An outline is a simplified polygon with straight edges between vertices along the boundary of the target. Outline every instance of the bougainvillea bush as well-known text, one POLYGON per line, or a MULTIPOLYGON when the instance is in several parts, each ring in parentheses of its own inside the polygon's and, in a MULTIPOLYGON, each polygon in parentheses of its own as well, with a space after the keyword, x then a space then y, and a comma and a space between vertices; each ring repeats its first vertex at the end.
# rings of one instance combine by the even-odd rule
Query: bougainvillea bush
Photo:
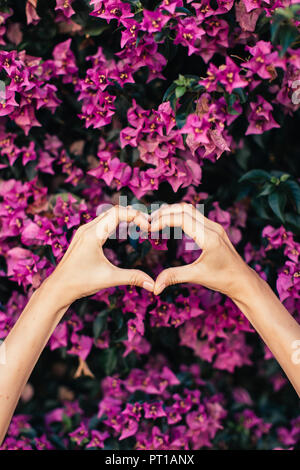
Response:
MULTIPOLYGON (((77 228, 95 217, 99 205, 119 203, 119 196, 126 196, 128 204, 184 201, 204 204, 205 215, 223 225, 240 254, 273 288, 292 315, 300 322, 300 189, 299 185, 300 67, 300 4, 292 0, 29 0, 25 1, 1 0, 0 7, 0 274, 1 278, 0 339, 5 339, 33 292, 58 264, 77 228)), ((1 449, 300 449, 300 412, 298 398, 274 358, 231 299, 196 285, 173 285, 157 296, 135 287, 110 288, 73 304, 53 333, 23 393, 1 449)), ((139 267, 155 278, 164 267, 191 262, 200 252, 186 250, 186 240, 136 240, 130 237, 126 240, 109 240, 104 251, 111 262, 124 267, 139 267)))

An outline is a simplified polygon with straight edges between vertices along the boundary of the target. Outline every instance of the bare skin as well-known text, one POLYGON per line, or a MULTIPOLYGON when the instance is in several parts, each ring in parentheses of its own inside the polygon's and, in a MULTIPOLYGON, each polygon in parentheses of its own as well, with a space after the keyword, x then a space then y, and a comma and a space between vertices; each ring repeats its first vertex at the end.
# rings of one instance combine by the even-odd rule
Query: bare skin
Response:
POLYGON ((201 256, 191 264, 164 270, 157 278, 155 283, 154 294, 158 295, 169 285, 183 282, 200 284, 206 287, 222 293, 230 297, 248 319, 272 352, 284 371, 300 397, 300 362, 293 360, 294 346, 300 343, 300 326, 282 304, 266 282, 251 268, 247 265, 236 251, 222 226, 208 219, 191 205, 184 203, 163 207, 154 213, 151 218, 151 231, 155 232, 167 226, 181 227, 187 235, 191 237, 202 250, 201 256))
POLYGON ((143 271, 121 269, 110 263, 104 255, 102 247, 110 233, 114 231, 121 221, 132 222, 139 226, 143 231, 148 231, 149 224, 146 216, 130 208, 121 208, 116 206, 78 229, 64 256, 55 270, 32 295, 27 305, 18 320, 1 346, 2 353, 5 347, 5 364, 0 364, 0 443, 2 442, 21 393, 37 361, 49 338, 71 303, 77 299, 93 294, 104 288, 120 285, 137 285, 153 292, 154 281, 143 271))
POLYGON ((218 224, 206 218, 190 204, 179 204, 161 208, 148 220, 147 216, 130 208, 115 207, 78 229, 67 251, 55 270, 34 293, 15 325, 0 348, 5 347, 6 363, 0 365, 0 443, 2 442, 21 393, 41 353, 53 331, 72 302, 78 299, 95 293, 104 288, 120 285, 138 285, 158 295, 169 285, 184 282, 197 283, 227 295, 232 299, 249 320, 273 353, 300 397, 300 365, 292 361, 292 344, 300 339, 300 326, 292 317, 266 283, 243 260, 235 250, 223 228, 218 224), (139 226, 142 230, 155 232, 167 226, 177 226, 182 228, 197 244, 203 250, 200 256, 193 264, 167 269, 160 274, 155 282, 143 271, 121 269, 113 265, 105 258, 102 247, 108 237, 121 221, 132 222, 139 226))

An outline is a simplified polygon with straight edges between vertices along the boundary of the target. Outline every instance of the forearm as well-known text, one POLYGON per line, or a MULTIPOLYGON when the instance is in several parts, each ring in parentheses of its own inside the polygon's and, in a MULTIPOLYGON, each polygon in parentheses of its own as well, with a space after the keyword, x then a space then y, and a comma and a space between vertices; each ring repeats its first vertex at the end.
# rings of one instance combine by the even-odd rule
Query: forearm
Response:
POLYGON ((32 296, 23 312, 2 345, 2 357, 4 364, 0 364, 0 444, 2 441, 23 389, 41 353, 53 331, 67 309, 67 307, 60 306, 55 289, 48 284, 47 289, 44 283, 32 296))
POLYGON ((300 397, 300 365, 293 360, 293 344, 300 339, 300 326, 283 305, 266 282, 257 275, 254 271, 250 269, 249 274, 244 280, 239 294, 235 295, 232 299, 248 319, 258 333, 272 352, 286 374, 300 397))

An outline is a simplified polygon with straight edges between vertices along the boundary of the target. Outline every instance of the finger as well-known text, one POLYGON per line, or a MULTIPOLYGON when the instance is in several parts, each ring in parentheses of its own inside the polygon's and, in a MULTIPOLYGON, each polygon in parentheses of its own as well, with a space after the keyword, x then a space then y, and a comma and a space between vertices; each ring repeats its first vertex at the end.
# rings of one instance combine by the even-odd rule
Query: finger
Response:
MULTIPOLYGON (((72 238, 67 250, 64 255, 59 264, 62 265, 69 257, 76 243, 80 237, 80 235, 92 229, 94 229, 97 224, 101 222, 102 219, 106 218, 113 213, 117 213, 117 208, 120 208, 121 217, 119 218, 124 218, 124 213, 126 213, 126 207, 115 206, 100 214, 89 222, 82 225, 77 229, 72 238)), ((133 221, 136 216, 137 220, 137 225, 143 225, 143 227, 147 227, 147 232, 149 229, 148 214, 141 213, 137 211, 130 207, 129 206, 127 212, 129 219, 130 217, 133 221)), ((109 219, 108 224, 111 225, 111 221, 109 219)), ((105 236, 104 234, 100 234, 100 237, 105 236)), ((104 239, 104 243, 107 238, 107 235, 104 239)), ((114 229, 111 230, 114 231, 114 229)))
POLYGON ((129 269, 115 268, 115 281, 114 285, 125 285, 138 286, 143 288, 153 293, 155 283, 153 279, 147 274, 140 270, 134 269, 129 269))
POLYGON ((151 215, 151 225, 159 216, 180 213, 184 213, 188 214, 202 224, 207 228, 219 234, 222 233, 222 226, 216 222, 213 221, 204 216, 204 214, 194 206, 185 202, 171 205, 169 205, 166 207, 160 208, 159 211, 155 211, 155 213, 151 215))
POLYGON ((159 274, 155 282, 154 291, 154 295, 159 295, 167 286, 172 285, 179 283, 189 282, 193 282, 195 266, 193 264, 190 264, 179 267, 170 268, 166 269, 159 274))
POLYGON ((213 229, 215 223, 204 216, 204 214, 194 206, 185 202, 179 203, 171 205, 167 205, 163 207, 151 214, 151 224, 159 217, 163 215, 183 213, 183 212, 188 214, 195 219, 201 223, 206 224, 209 228, 213 229))
POLYGON ((82 234, 96 225, 101 219, 102 217, 106 215, 108 211, 102 213, 98 216, 93 219, 89 222, 83 224, 79 226, 73 235, 70 243, 61 261, 60 260, 60 264, 63 264, 69 257, 81 234, 82 234))
POLYGON ((182 213, 183 211, 188 213, 193 216, 192 209, 194 209, 192 205, 191 204, 181 203, 176 203, 174 204, 161 206, 159 209, 151 214, 151 221, 153 221, 162 215, 168 214, 171 213, 182 213))
POLYGON ((181 227, 187 235, 191 238, 198 244, 200 248, 203 248, 204 240, 204 225, 185 212, 172 214, 162 215, 157 219, 151 223, 151 228, 150 226, 151 233, 156 232, 162 230, 166 227, 181 227))
POLYGON ((150 219, 154 218, 157 214, 159 214, 162 209, 170 207, 172 205, 166 204, 168 203, 163 203, 159 208, 152 212, 151 211, 151 215, 149 215, 150 219))
POLYGON ((97 217, 93 220, 91 224, 95 224, 105 218, 113 216, 115 219, 115 229, 120 221, 132 221, 136 217, 141 219, 144 221, 148 221, 150 216, 146 213, 139 211, 131 206, 123 206, 115 205, 106 211, 102 213, 97 217))
POLYGON ((107 239, 116 229, 120 222, 133 222, 140 227, 141 230, 148 232, 150 227, 147 215, 129 207, 125 207, 115 206, 114 208, 110 209, 100 221, 96 225, 96 231, 97 237, 103 244, 107 239))

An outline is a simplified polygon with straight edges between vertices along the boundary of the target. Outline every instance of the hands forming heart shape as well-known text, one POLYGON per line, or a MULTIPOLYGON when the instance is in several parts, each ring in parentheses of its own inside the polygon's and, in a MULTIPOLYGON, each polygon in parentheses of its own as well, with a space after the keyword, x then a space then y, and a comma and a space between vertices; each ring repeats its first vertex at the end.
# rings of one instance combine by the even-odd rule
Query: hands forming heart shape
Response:
POLYGON ((119 285, 134 285, 142 287, 158 295, 169 285, 180 283, 195 283, 223 293, 233 298, 239 294, 241 275, 253 270, 247 265, 236 251, 222 226, 208 219, 193 206, 185 203, 170 205, 164 205, 150 216, 131 207, 115 206, 79 228, 75 234, 65 254, 55 270, 47 280, 48 285, 59 297, 61 303, 62 299, 65 305, 69 305, 74 301, 79 298, 94 294, 101 289, 119 285), (166 269, 160 273, 155 281, 143 271, 135 269, 122 269, 112 264, 104 255, 103 246, 110 234, 114 232, 121 222, 134 223, 144 232, 157 232, 167 227, 180 227, 202 250, 201 254, 197 260, 190 264, 166 269))

